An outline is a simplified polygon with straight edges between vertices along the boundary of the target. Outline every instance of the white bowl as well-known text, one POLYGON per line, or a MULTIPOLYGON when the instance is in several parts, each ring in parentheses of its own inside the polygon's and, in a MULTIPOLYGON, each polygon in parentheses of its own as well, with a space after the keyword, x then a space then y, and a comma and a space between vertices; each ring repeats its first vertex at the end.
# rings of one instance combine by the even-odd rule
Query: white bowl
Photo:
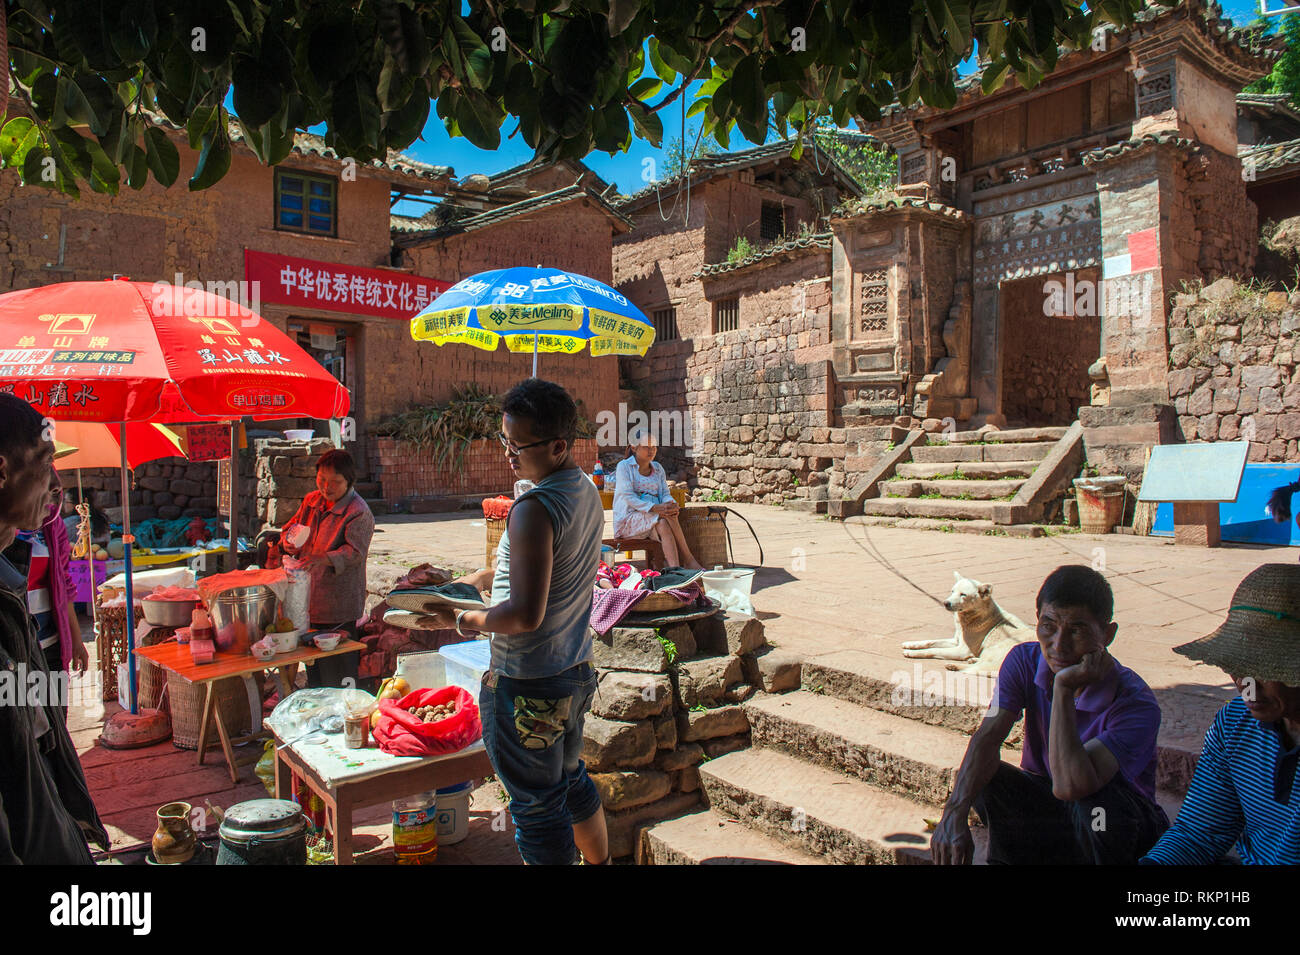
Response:
POLYGON ((342 634, 319 635, 313 639, 318 649, 325 651, 330 651, 337 647, 342 638, 342 634))
POLYGON ((301 630, 295 630, 288 632, 275 632, 266 634, 266 638, 270 640, 276 653, 286 653, 294 651, 298 648, 301 630))
POLYGON ((314 429, 291 429, 284 431, 285 438, 290 441, 297 441, 308 442, 312 440, 314 436, 314 429))
POLYGON ((271 660, 275 655, 275 651, 273 647, 268 646, 259 642, 250 646, 250 651, 255 658, 263 662, 271 660))

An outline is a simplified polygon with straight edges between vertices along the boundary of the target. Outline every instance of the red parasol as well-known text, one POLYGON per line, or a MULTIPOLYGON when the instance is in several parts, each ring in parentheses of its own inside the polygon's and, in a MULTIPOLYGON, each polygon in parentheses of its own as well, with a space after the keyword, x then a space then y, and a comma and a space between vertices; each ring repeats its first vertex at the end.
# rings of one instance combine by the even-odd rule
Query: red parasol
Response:
MULTIPOLYGON (((109 281, 64 283, 0 294, 0 392, 14 393, 54 421, 119 422, 127 607, 133 606, 127 423, 286 417, 338 418, 347 414, 350 399, 345 388, 285 334, 244 306, 198 288, 115 279, 109 281)), ((131 667, 131 710, 137 711, 135 666, 131 667)), ((232 509, 231 552, 236 553, 237 537, 232 509)), ((134 651, 134 632, 128 626, 128 650, 134 651)))
POLYGON ((337 418, 346 415, 350 403, 347 390, 299 346, 263 318, 239 304, 203 290, 169 284, 113 281, 63 283, 0 295, 0 391, 12 392, 56 420, 173 422, 206 418, 337 418))

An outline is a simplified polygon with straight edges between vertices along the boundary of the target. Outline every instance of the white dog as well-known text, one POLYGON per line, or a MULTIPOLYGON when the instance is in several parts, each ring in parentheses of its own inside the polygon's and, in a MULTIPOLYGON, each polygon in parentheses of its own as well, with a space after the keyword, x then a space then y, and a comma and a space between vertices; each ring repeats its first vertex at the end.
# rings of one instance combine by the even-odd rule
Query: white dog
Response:
POLYGON ((1036 638, 1035 630, 997 604, 992 597, 992 586, 962 577, 960 573, 954 572, 955 584, 944 604, 945 608, 953 612, 955 628, 951 639, 912 641, 902 644, 904 656, 912 658, 928 658, 948 660, 947 669, 997 674, 1007 653, 1018 643, 1036 638))

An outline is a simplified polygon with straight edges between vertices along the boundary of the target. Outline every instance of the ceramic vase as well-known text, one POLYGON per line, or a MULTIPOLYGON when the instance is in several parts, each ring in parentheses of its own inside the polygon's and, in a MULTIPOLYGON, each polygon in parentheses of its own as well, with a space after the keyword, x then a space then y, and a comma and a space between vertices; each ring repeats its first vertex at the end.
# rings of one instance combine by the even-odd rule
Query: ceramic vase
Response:
POLYGON ((187 862, 193 857, 197 847, 197 837, 190 824, 191 805, 184 802, 173 802, 162 806, 157 812, 158 827, 152 838, 152 849, 155 861, 161 864, 179 864, 187 862))

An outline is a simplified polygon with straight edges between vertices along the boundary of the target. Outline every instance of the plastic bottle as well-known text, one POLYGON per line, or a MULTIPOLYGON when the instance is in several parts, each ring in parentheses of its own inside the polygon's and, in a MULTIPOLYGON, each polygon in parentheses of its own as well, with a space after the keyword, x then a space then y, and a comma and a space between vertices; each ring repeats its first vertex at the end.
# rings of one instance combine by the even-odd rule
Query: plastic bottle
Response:
POLYGON ((592 475, 593 482, 598 490, 603 490, 605 482, 603 468, 600 462, 597 462, 594 467, 592 475))
POLYGON ((438 850, 436 803, 436 792, 428 791, 393 801, 393 840, 396 863, 400 865, 420 865, 435 864, 438 850))

